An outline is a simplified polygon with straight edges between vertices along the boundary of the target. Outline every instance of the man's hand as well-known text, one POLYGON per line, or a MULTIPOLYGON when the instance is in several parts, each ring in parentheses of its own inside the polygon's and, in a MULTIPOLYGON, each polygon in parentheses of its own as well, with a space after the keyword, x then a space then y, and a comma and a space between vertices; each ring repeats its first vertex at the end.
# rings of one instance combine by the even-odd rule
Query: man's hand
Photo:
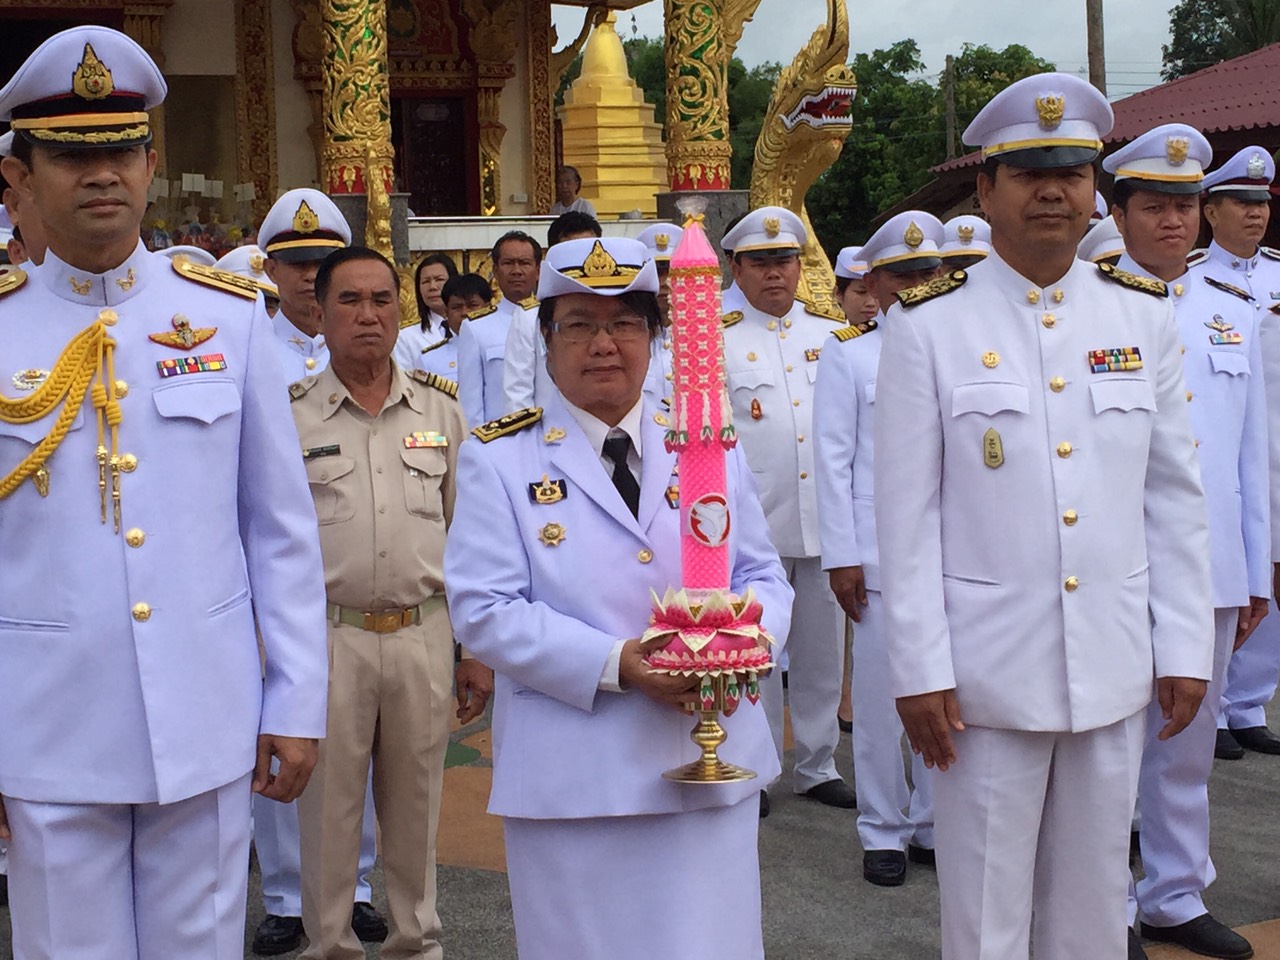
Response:
POLYGON ((458 707, 456 715, 461 724, 465 725, 481 715, 494 690, 494 675, 492 670, 476 659, 463 659, 455 666, 455 684, 458 707))
POLYGON ((261 734, 258 739, 257 759, 252 782, 252 791, 270 799, 285 803, 291 802, 301 795, 309 780, 318 759, 318 739, 286 737, 269 734, 261 734), (279 759, 279 772, 274 775, 270 773, 272 756, 279 759))
POLYGON ((675 676, 651 671, 644 661, 640 642, 637 638, 626 641, 622 649, 619 665, 619 684, 624 690, 635 689, 656 701, 688 713, 696 703, 699 680, 696 676, 675 676))
POLYGON ((1268 614, 1270 601, 1264 598, 1256 597, 1250 597, 1250 607, 1241 607, 1233 650, 1238 650, 1249 638, 1260 623, 1268 614))
POLYGON ((927 767, 946 771, 957 759, 950 735, 951 731, 963 731, 965 727, 962 721, 957 697, 954 688, 947 690, 896 699, 896 705, 913 751, 921 755, 927 767))
POLYGON ((868 604, 863 571, 861 565, 835 568, 828 571, 831 589, 845 614, 856 623, 860 622, 862 609, 868 604))
POLYGON ((7 819, 7 815, 3 800, 3 796, 0 796, 0 840, 8 841, 12 840, 12 833, 7 819))
POLYGON ((1178 677, 1166 677, 1157 679, 1157 695, 1163 717, 1167 722, 1158 734, 1158 739, 1162 741, 1168 740, 1185 729, 1195 716, 1206 691, 1207 682, 1203 680, 1178 677))

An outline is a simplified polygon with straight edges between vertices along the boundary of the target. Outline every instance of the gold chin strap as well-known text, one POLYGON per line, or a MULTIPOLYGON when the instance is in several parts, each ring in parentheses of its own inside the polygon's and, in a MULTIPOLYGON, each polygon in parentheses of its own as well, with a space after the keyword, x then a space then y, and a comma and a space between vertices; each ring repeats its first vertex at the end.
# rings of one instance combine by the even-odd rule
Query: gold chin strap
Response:
POLYGON ((32 423, 44 418, 61 406, 61 410, 51 430, 16 468, 0 481, 0 499, 8 498, 29 477, 45 495, 49 479, 45 464, 61 444, 80 410, 87 395, 91 395, 98 422, 98 443, 96 454, 99 466, 99 483, 102 523, 107 521, 107 467, 111 470, 114 529, 119 532, 121 516, 120 483, 120 458, 118 454, 118 430, 122 417, 119 401, 108 390, 114 383, 114 352, 116 343, 108 334, 107 325, 100 318, 73 338, 64 349, 46 380, 28 397, 17 400, 0 397, 0 421, 13 424, 32 423), (109 427, 110 447, 106 444, 109 427))

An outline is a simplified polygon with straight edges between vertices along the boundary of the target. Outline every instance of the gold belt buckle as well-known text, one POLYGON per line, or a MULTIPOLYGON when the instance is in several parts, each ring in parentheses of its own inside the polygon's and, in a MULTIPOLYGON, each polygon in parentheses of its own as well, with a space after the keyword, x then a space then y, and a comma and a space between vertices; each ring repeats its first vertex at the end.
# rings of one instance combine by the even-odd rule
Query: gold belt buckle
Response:
POLYGON ((364 629, 373 632, 388 633, 397 631, 403 624, 403 615, 400 611, 378 613, 364 613, 364 629))

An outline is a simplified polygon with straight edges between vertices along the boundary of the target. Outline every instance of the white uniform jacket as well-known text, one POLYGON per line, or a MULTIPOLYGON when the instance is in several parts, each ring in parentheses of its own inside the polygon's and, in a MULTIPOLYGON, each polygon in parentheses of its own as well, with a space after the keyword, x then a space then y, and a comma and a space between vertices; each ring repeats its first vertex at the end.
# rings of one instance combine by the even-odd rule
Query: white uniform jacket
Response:
MULTIPOLYGON (((1170 286, 1181 338, 1190 422, 1197 443, 1202 482, 1208 502, 1214 608, 1249 606, 1249 596, 1270 597, 1272 588, 1269 507, 1269 466, 1266 397, 1257 312, 1241 297, 1210 285, 1200 271, 1190 271, 1170 286)), ((1126 254, 1116 266, 1141 275, 1143 269, 1126 254)))
POLYGON ((469 430, 500 416, 507 411, 503 383, 506 340, 513 316, 523 311, 519 304, 504 299, 490 312, 476 318, 464 320, 457 335, 459 397, 469 430))
POLYGON ((1213 644, 1207 509, 1187 410, 1178 329, 1169 299, 1127 288, 1081 260, 1057 283, 1042 290, 991 253, 960 289, 910 308, 892 307, 886 318, 881 368, 892 373, 877 382, 875 503, 894 697, 957 688, 963 719, 972 724, 1008 729, 1079 732, 1112 724, 1137 712, 1151 700, 1153 675, 1210 678, 1213 644), (1092 371, 1091 353, 1128 348, 1138 351, 1141 368, 1092 371))
POLYGON ((458 335, 435 342, 420 350, 412 366, 403 369, 419 369, 437 374, 458 383, 458 335))
MULTIPOLYGON (((116 312, 114 377, 120 402, 119 451, 123 459, 120 533, 100 519, 96 417, 88 399, 48 464, 48 496, 28 480, 0 504, 0 539, 6 546, 0 603, 0 793, 42 803, 171 803, 223 786, 253 769, 259 732, 299 737, 324 736, 327 694, 324 581, 314 512, 298 445, 265 305, 181 277, 167 259, 139 247, 125 263, 104 275, 88 275, 61 262, 52 252, 19 289, 0 298, 0 354, 9 361, 0 389, 9 398, 25 395, 9 379, 13 370, 51 370, 63 348, 107 307, 116 312), (197 328, 217 328, 214 336, 187 351, 153 342, 147 335, 171 333, 176 312, 197 328), (162 377, 159 362, 196 359, 226 367, 162 377), (267 654, 263 681, 255 621, 267 654)), ((7 475, 49 432, 57 413, 29 425, 0 423, 0 475, 7 475)))
MULTIPOLYGON (((665 496, 675 479, 676 457, 663 449, 664 428, 653 420, 657 407, 645 400, 638 521, 627 509, 598 455, 556 395, 539 424, 486 444, 470 439, 460 450, 457 507, 446 547, 446 587, 457 640, 496 671, 494 765, 490 812, 506 817, 566 819, 673 812, 735 803, 750 796, 780 773, 764 709, 745 702, 725 724, 728 735, 720 756, 755 770, 760 778, 741 784, 693 788, 662 780, 662 772, 697 758, 690 740, 693 719, 636 691, 613 693, 597 689, 616 640, 641 636, 650 619, 650 591, 660 595, 681 583, 679 512, 665 496), (553 504, 536 503, 529 487, 545 477, 563 485, 564 498, 553 504), (544 543, 553 523, 564 535, 557 547, 544 543)), ((731 587, 739 595, 751 586, 764 608, 764 623, 780 646, 785 642, 793 595, 769 536, 749 472, 737 452, 728 456, 728 496, 735 512, 731 536, 731 587)))
POLYGON ((880 570, 876 539, 874 496, 874 421, 877 374, 883 333, 877 325, 869 331, 844 342, 832 337, 823 345, 815 388, 813 424, 823 570, 861 565, 867 589, 880 590, 880 570))
POLYGON ((724 328, 724 358, 734 423, 760 491, 773 542, 783 558, 817 557, 820 553, 818 513, 812 433, 813 391, 821 349, 840 323, 812 314, 797 300, 785 318, 774 318, 744 302, 743 319, 724 328))
POLYGON ((420 321, 400 329, 391 358, 403 369, 410 370, 417 368, 417 357, 424 348, 439 341, 443 336, 445 325, 445 319, 430 311, 429 318, 425 329, 420 321))
POLYGON ((309 336, 296 327, 285 315, 282 309, 269 319, 278 343, 279 364, 284 371, 285 384, 292 383, 318 373, 327 368, 329 361, 329 350, 322 335, 309 336))

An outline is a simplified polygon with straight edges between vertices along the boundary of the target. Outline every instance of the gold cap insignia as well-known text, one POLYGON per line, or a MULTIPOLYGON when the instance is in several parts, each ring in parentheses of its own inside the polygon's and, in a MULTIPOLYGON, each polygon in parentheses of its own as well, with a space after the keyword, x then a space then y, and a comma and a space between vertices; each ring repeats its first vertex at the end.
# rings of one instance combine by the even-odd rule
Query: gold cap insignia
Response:
POLYGON ((913 249, 918 248, 925 239, 923 232, 919 226, 913 221, 911 221, 903 234, 903 240, 906 245, 913 249))
POLYGON ((654 239, 656 248, 661 251, 665 251, 670 243, 670 236, 664 233, 660 233, 655 235, 654 239))
POLYGON ((252 254, 249 259, 249 269, 256 275, 260 275, 264 273, 265 261, 265 257, 260 254, 252 254))
POLYGON ((974 237, 975 231, 974 227, 967 225, 962 225, 957 228, 958 239, 965 244, 971 243, 974 237))
POLYGON ((1169 163, 1174 166, 1181 166, 1186 160, 1189 153, 1190 142, 1188 138, 1182 137, 1168 137, 1166 141, 1166 157, 1169 163))
POLYGON ((81 62, 77 65, 72 78, 72 90, 77 96, 87 100, 99 100, 107 97, 115 91, 111 72, 98 58, 90 43, 86 42, 81 62))
POLYGON ((1247 175, 1252 179, 1264 179, 1266 170, 1265 162, 1261 154, 1255 152, 1250 158, 1247 164, 1247 175))
POLYGON ((605 249, 598 239, 583 264, 582 271, 584 277, 597 279, 616 275, 618 267, 617 262, 605 249))
POLYGON ((780 232, 781 226, 780 218, 771 216, 763 219, 763 228, 767 236, 771 239, 777 237, 780 232))
POLYGON ((318 217, 305 200, 303 200, 293 218, 292 227, 295 232, 306 234, 315 232, 320 226, 318 217))
POLYGON ((1047 130, 1057 129, 1063 119, 1065 103, 1065 95, 1057 94, 1049 94, 1042 97, 1036 97, 1035 105, 1041 127, 1047 130))

